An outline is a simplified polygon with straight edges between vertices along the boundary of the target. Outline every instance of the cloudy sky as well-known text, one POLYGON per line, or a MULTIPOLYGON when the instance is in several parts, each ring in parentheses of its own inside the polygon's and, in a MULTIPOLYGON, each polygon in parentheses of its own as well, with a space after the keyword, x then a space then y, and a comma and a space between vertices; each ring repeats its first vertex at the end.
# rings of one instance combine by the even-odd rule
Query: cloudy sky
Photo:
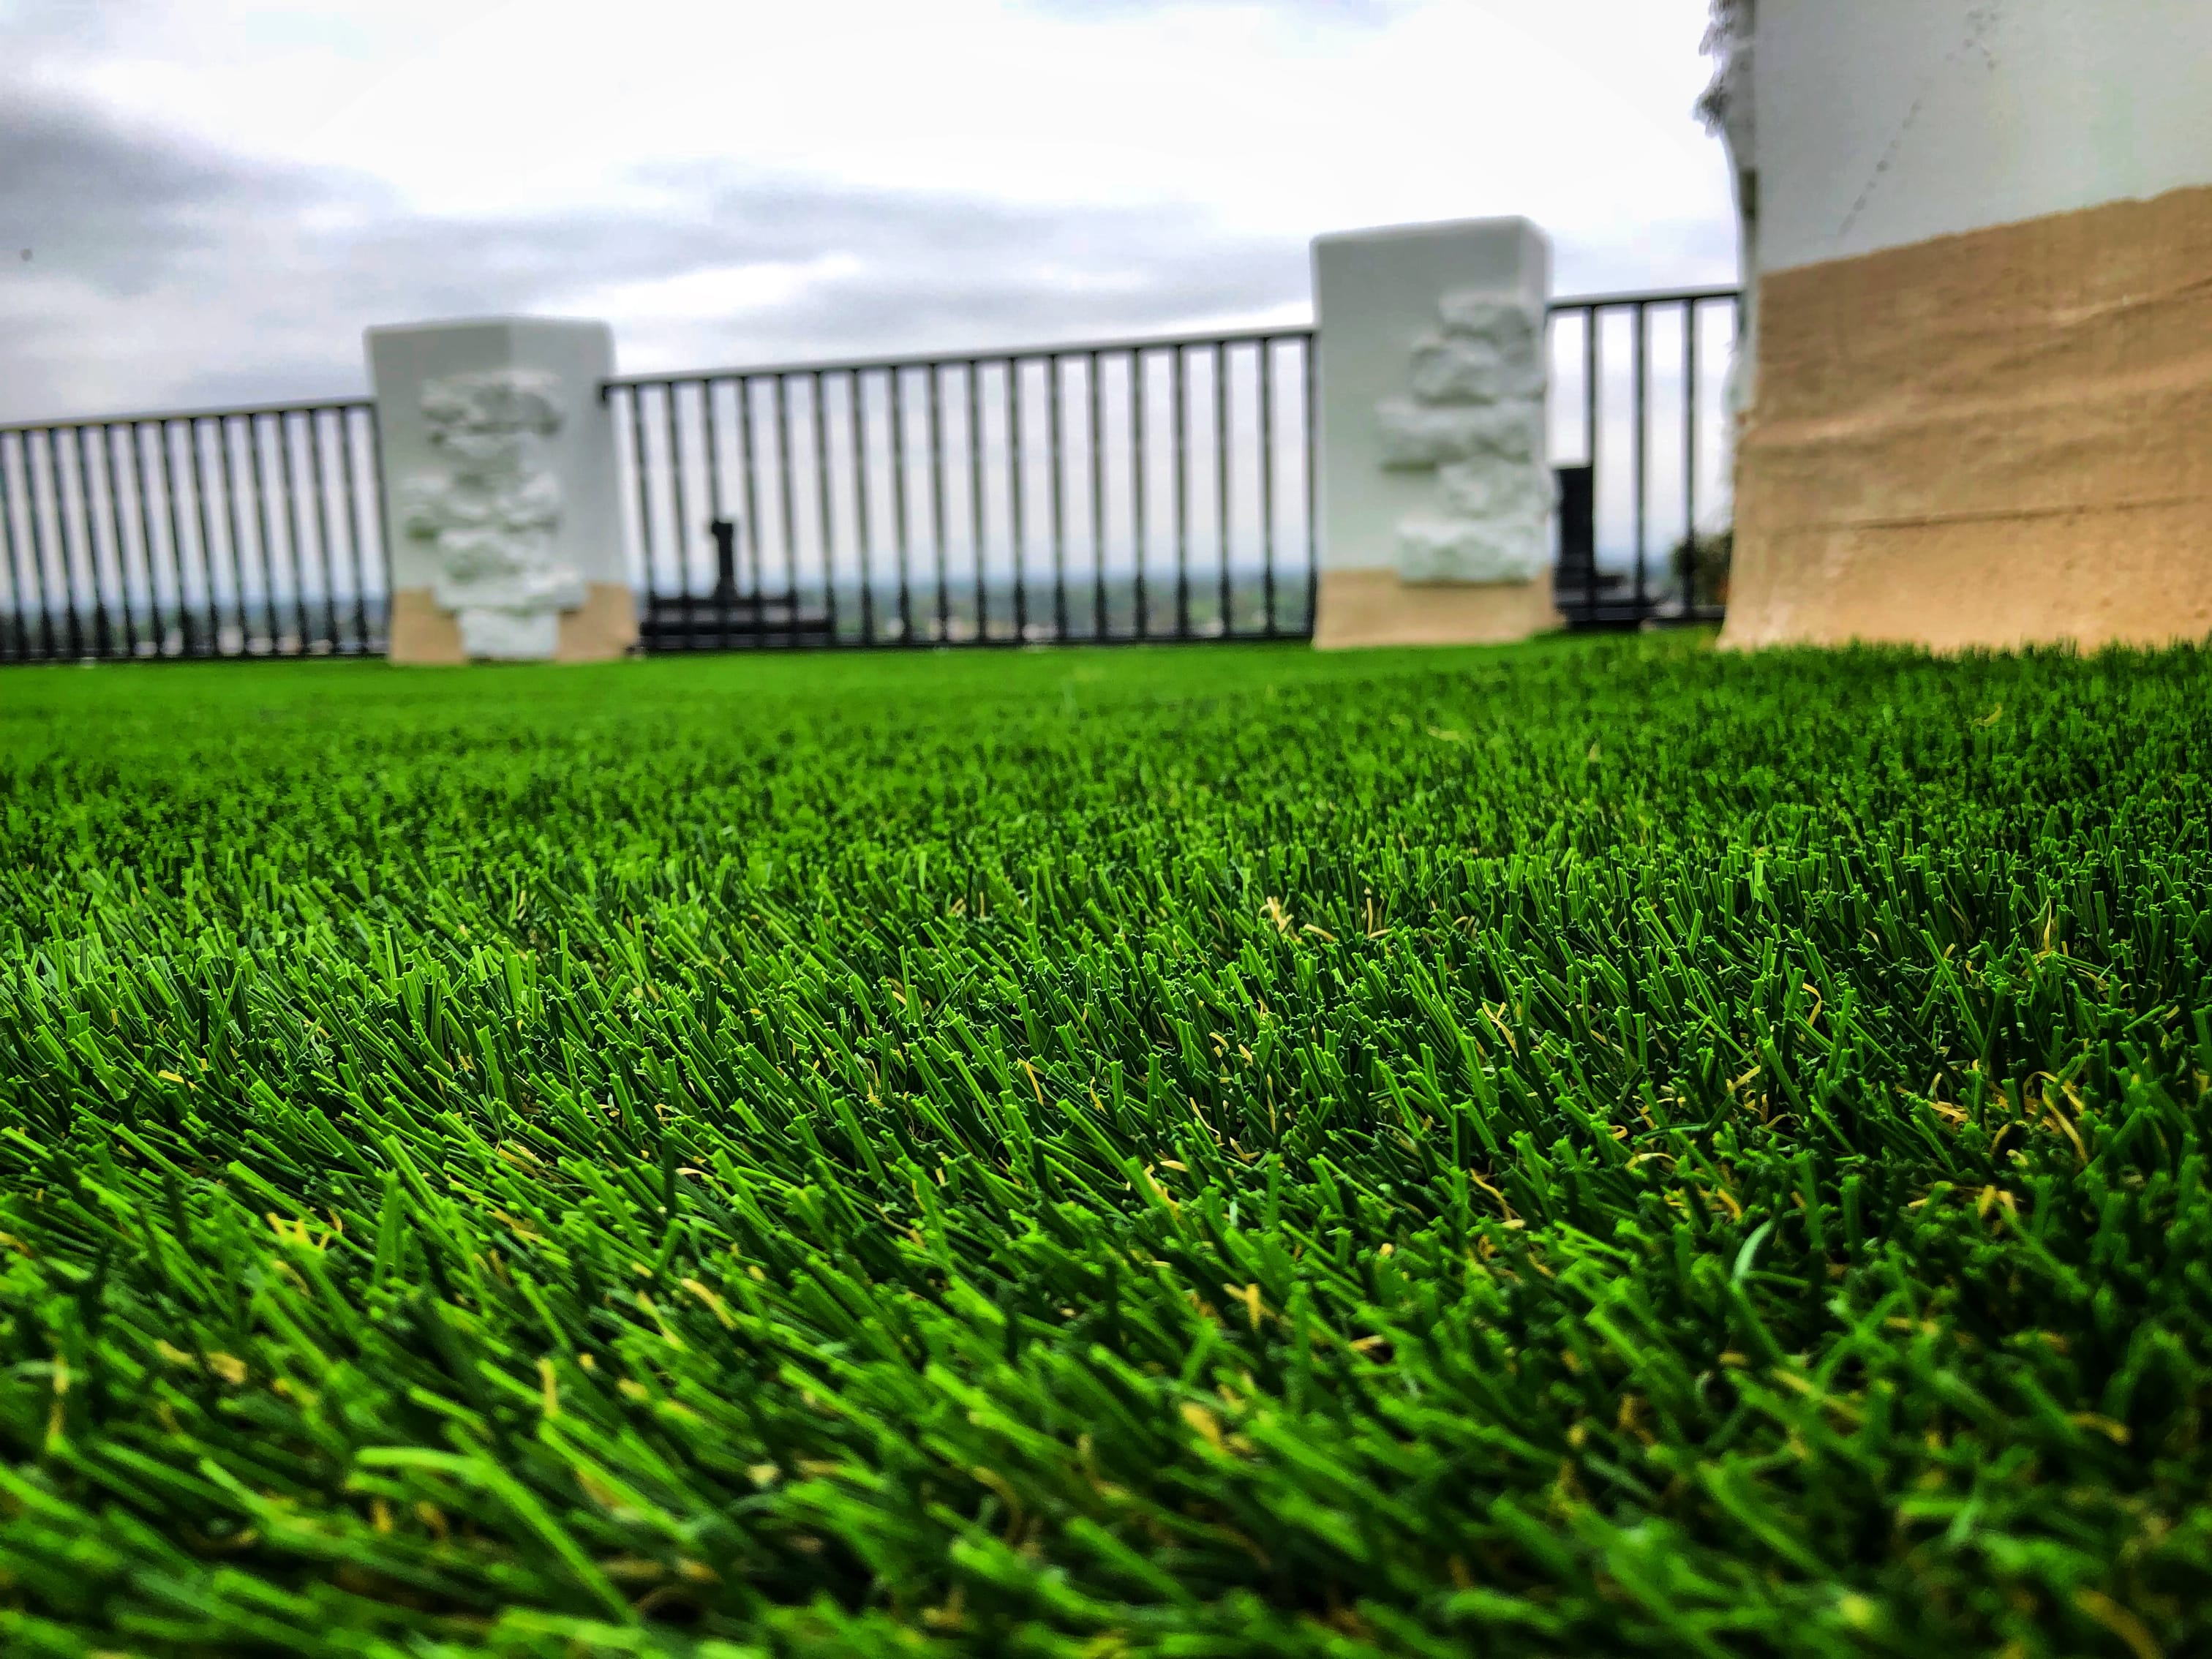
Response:
POLYGON ((1692 118, 1706 0, 0 0, 0 421, 351 393, 363 386, 360 331, 375 323, 520 311, 609 319, 626 372, 1036 343, 1306 318, 1306 240, 1322 230, 1428 219, 1523 212, 1553 233, 1561 291, 1696 284, 1734 276, 1732 224, 1721 149, 1692 118))

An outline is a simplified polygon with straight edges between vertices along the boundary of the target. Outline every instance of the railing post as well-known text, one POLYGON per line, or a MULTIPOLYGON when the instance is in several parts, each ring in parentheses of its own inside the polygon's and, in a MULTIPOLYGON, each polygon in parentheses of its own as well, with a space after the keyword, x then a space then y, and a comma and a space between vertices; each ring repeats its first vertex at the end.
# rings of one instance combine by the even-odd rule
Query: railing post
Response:
POLYGON ((637 639, 637 617, 623 554, 617 463, 611 410, 599 389, 613 373, 612 337, 605 324, 535 318, 372 328, 366 337, 381 453, 380 484, 392 568, 388 655, 397 664, 455 663, 480 659, 592 660, 622 655, 637 639))
POLYGON ((710 522, 709 530, 716 548, 717 577, 714 595, 717 605, 725 609, 735 600, 738 592, 737 575, 737 522, 718 517, 710 522))
POLYGON ((1522 638, 1558 623, 1551 583, 1555 487, 1547 457, 1549 240, 1527 219, 1505 218, 1409 226, 1322 236, 1313 244, 1317 335, 1321 562, 1315 642, 1322 647, 1494 641, 1522 638))

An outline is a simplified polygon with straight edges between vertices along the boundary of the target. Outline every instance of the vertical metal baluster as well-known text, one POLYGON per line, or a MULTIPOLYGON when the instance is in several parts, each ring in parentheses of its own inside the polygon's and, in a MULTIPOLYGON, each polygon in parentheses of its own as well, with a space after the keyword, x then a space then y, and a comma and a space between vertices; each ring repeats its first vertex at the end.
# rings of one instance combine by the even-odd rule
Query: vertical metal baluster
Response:
MULTIPOLYGON (((281 470, 280 474, 285 498, 283 520, 294 589, 294 608, 301 652, 305 654, 309 642, 311 627, 307 612, 306 580, 308 568, 307 553, 301 539, 294 449, 289 429, 291 423, 288 411, 277 410, 274 418, 281 470)), ((312 416, 308 416, 312 438, 312 416)))
POLYGON ((164 655, 167 636, 162 615, 159 584, 155 574, 156 556, 155 517, 143 454, 143 423, 133 422, 125 428, 131 456, 133 486, 139 509, 139 531, 146 580, 149 629, 154 656, 164 655))
POLYGON ((193 611, 187 590, 183 514, 172 455, 172 431, 169 421, 155 422, 156 471, 166 507, 171 565, 175 585, 179 654, 188 658, 197 654, 193 611))
POLYGON ((1231 564, 1231 420, 1230 361, 1226 343, 1217 342, 1213 352, 1214 378, 1214 421, 1217 439, 1215 478, 1218 551, 1219 561, 1219 622, 1222 637, 1228 637, 1232 630, 1232 600, 1231 564))
POLYGON ((76 659, 83 655, 81 622, 76 611, 76 583, 69 566, 57 454, 58 428, 48 427, 24 434, 23 461, 27 491, 26 511, 30 520, 34 561, 44 593, 48 655, 76 659), (38 480, 31 469, 42 452, 48 513, 40 514, 38 480), (33 438, 43 438, 43 444, 33 444, 33 438))
POLYGON ((134 493, 138 503, 139 533, 146 578, 150 654, 158 658, 166 653, 167 634, 161 607, 160 583, 156 574, 158 536, 156 527, 159 515, 153 499, 149 470, 146 465, 144 449, 145 422, 133 421, 126 428, 134 493))
POLYGON ((1187 349, 1179 343, 1173 349, 1173 378, 1170 387, 1173 440, 1176 569, 1176 639, 1185 640, 1190 638, 1188 529, 1188 417, 1187 349))
POLYGON ((269 648, 271 655, 279 652, 280 626, 276 615, 276 568, 266 487, 264 473, 258 416, 251 413, 244 417, 248 470, 253 495, 259 562, 264 580, 264 609, 269 628, 269 648))
POLYGON ((1135 548, 1133 591, 1135 636, 1140 640, 1149 636, 1149 608, 1146 572, 1149 553, 1146 504, 1146 391, 1143 348, 1138 346, 1130 350, 1133 518, 1135 548))
POLYGON ((71 428, 73 454, 79 492, 81 538, 94 605, 94 654, 103 658, 112 655, 113 629, 100 568, 97 512, 87 426, 79 424, 71 428))
POLYGON ((656 384, 663 401, 660 420, 667 482, 668 530, 672 562, 672 610, 678 618, 679 636, 672 642, 686 651, 697 649, 693 612, 694 602, 690 553, 692 542, 687 493, 684 489, 678 386, 672 379, 656 384))
MULTIPOLYGON (((723 492, 719 449, 719 423, 715 416, 714 380, 703 379, 700 383, 708 471, 708 510, 710 520, 720 520, 723 515, 723 492)), ((732 648, 732 612, 720 568, 720 547, 717 541, 714 603, 720 648, 732 648)), ((735 385, 740 407, 745 395, 741 377, 735 385)), ((744 533, 750 535, 750 523, 744 526, 744 533)), ((696 620, 687 616, 687 623, 696 620)))
POLYGON ((0 553, 4 553, 6 612, 0 615, 0 657, 14 661, 27 655, 27 615, 24 593, 16 558, 10 502, 11 494, 7 479, 7 433, 0 430, 0 553))
POLYGON ((337 464, 346 554, 352 570, 353 605, 351 651, 364 654, 371 649, 371 632, 368 620, 368 564, 360 514, 361 504, 356 493, 353 409, 342 408, 337 411, 337 464))
POLYGON ((146 543, 146 590, 153 607, 153 655, 169 657, 170 619, 175 618, 178 631, 184 628, 184 559, 175 541, 177 505, 170 498, 167 472, 146 457, 146 445, 152 440, 154 458, 160 458, 168 428, 161 420, 137 420, 131 423, 131 481, 139 495, 139 533, 146 543), (161 587, 155 578, 155 546, 161 546, 166 556, 161 562, 167 573, 173 607, 161 611, 161 587), (155 491, 161 491, 161 504, 155 507, 155 491))
MULTIPOLYGON (((46 536, 38 517, 38 473, 30 471, 39 456, 34 431, 22 431, 15 440, 15 453, 22 462, 22 519, 31 543, 31 579, 38 588, 38 635, 43 653, 51 658, 60 654, 60 643, 53 635, 53 597, 46 586, 46 536)), ((46 431, 46 442, 53 442, 53 431, 46 431)))
POLYGON ((375 519, 376 534, 371 539, 378 582, 385 596, 385 620, 384 648, 389 649, 391 603, 394 587, 392 554, 392 526, 384 513, 381 492, 376 482, 383 477, 380 428, 374 404, 363 409, 363 423, 368 441, 368 464, 365 476, 372 486, 363 493, 375 519))
POLYGON ((1022 394, 1019 360, 1009 358, 1006 366, 1009 410, 1011 502, 1014 584, 1015 640, 1019 644, 1026 640, 1027 619, 1024 531, 1022 480, 1022 394))
POLYGON ((70 456, 58 460, 55 476, 57 527, 64 568, 70 587, 73 612, 89 591, 92 634, 88 655, 106 656, 107 627, 104 603, 100 590, 96 558, 86 543, 89 535, 89 490, 80 485, 80 499, 86 515, 79 520, 76 538, 72 539, 67 508, 70 482, 82 468, 82 428, 55 428, 56 442, 65 429, 71 437, 70 456), (84 552, 88 567, 82 584, 72 556, 73 546, 84 552))
MULTIPOLYGON (((325 641, 332 654, 337 654, 341 647, 336 596, 337 566, 333 556, 330 515, 331 499, 319 410, 304 410, 305 434, 313 484, 310 514, 314 531, 313 538, 323 587, 323 617, 325 641)), ((343 410, 340 410, 337 415, 342 430, 343 410)))
POLYGON ((88 572, 94 596, 96 653, 104 659, 116 654, 119 630, 117 598, 110 596, 106 571, 102 562, 100 461, 94 457, 94 434, 100 429, 80 423, 72 429, 81 508, 80 526, 88 572))
POLYGON ((1316 419, 1314 409, 1318 334, 1309 333, 1303 337, 1302 361, 1304 384, 1302 400, 1304 511, 1307 531, 1308 599, 1307 632, 1312 632, 1318 617, 1318 559, 1320 538, 1316 471, 1316 419))
MULTIPOLYGON (((101 490, 107 525, 107 544, 113 560, 115 587, 111 622, 110 654, 135 659, 137 634, 132 604, 132 581, 121 479, 114 447, 112 423, 103 422, 88 430, 97 437, 99 455, 93 463, 94 485, 101 490)), ((88 511, 88 530, 97 521, 88 511)))
POLYGON ((25 609, 14 556, 12 524, 9 513, 10 493, 5 477, 6 434, 0 430, 0 551, 5 551, 4 562, 0 562, 0 660, 15 660, 26 653, 23 647, 25 609))
POLYGON ((788 396, 788 375, 779 373, 774 377, 778 461, 778 495, 779 529, 786 576, 785 649, 795 647, 799 640, 799 609, 797 580, 796 529, 794 514, 792 429, 788 396))
MULTIPOLYGON (((331 485, 322 411, 309 411, 306 416, 307 453, 313 470, 312 520, 319 564, 324 583, 323 626, 331 655, 338 654, 342 647, 337 590, 343 559, 336 546, 331 521, 336 501, 331 485)), ((337 422, 343 423, 343 410, 334 411, 337 422)))
POLYGON ((1683 602, 1686 618, 1697 609, 1697 580, 1702 550, 1698 546, 1697 513, 1698 446, 1698 310, 1697 301, 1692 300, 1683 302, 1685 360, 1684 372, 1686 562, 1683 602))
MULTIPOLYGON (((57 587, 51 579, 55 574, 48 568, 45 528, 39 509, 39 483, 35 471, 38 432, 27 429, 18 434, 18 457, 23 489, 22 513, 26 526, 28 562, 38 598, 42 656, 52 660, 62 655, 63 632, 58 629, 56 606, 67 604, 67 586, 57 587)), ((49 443, 52 440, 50 429, 46 432, 49 443)))
POLYGON ((58 430, 52 427, 42 428, 48 499, 55 540, 50 565, 46 538, 46 521, 38 515, 37 483, 29 476, 33 453, 27 439, 24 459, 27 489, 27 508, 31 515, 36 558, 43 583, 52 576, 47 596, 50 617, 57 612, 63 626, 58 638, 49 627, 49 654, 59 655, 64 640, 70 659, 82 658, 83 652, 74 579, 69 568, 57 454, 58 430))
POLYGON ((46 562, 45 532, 39 508, 39 486, 35 470, 37 431, 27 428, 17 435, 23 485, 23 509, 29 553, 29 564, 38 592, 42 655, 51 659, 60 655, 46 562))
POLYGON ((64 428, 47 428, 47 467, 55 542, 55 555, 60 574, 71 658, 80 659, 97 650, 97 635, 87 640, 87 620, 83 611, 84 596, 73 559, 68 505, 69 461, 61 454, 60 443, 64 428))
MULTIPOLYGON (((107 422, 98 427, 102 458, 109 525, 109 538, 115 562, 118 586, 117 610, 123 635, 123 654, 136 659, 138 633, 132 600, 134 583, 129 556, 121 469, 116 450, 114 423, 107 422)), ((151 588, 150 566, 147 586, 151 588)))
POLYGON ((239 635, 239 654, 246 653, 250 629, 246 609, 245 557, 238 512, 240 504, 234 482, 234 469, 229 417, 216 416, 213 421, 222 489, 224 542, 233 586, 233 611, 239 635))
POLYGON ((847 371, 848 432, 852 441, 856 508, 857 543, 860 585, 860 643, 865 646, 875 644, 875 636, 868 487, 865 412, 861 407, 864 389, 860 370, 847 371))
POLYGON ((692 527, 688 517, 689 507, 684 481, 684 468, 682 443, 679 383, 672 379, 663 383, 665 424, 667 440, 673 534, 676 544, 679 588, 685 621, 684 647, 695 650, 700 647, 696 629, 691 626, 695 597, 690 586, 690 550, 692 544, 692 527))
MULTIPOLYGON (((188 452, 192 465, 195 496, 198 509, 201 550, 208 580, 210 619, 215 628, 210 655, 221 656, 222 653, 221 602, 216 582, 216 554, 209 498, 207 458, 200 440, 201 422, 195 419, 187 423, 188 452)), ((227 519, 232 499, 228 483, 230 468, 225 423, 221 416, 213 418, 217 463, 224 487, 223 510, 227 519)), ((234 585, 233 603, 243 651, 244 625, 242 587, 234 585)), ((224 542, 235 577, 237 557, 226 523, 224 542)))
POLYGON ((1064 642, 1068 636, 1065 556, 1063 413, 1064 386, 1063 360, 1056 354, 1043 360, 1048 398, 1048 442, 1051 476, 1051 504, 1053 539, 1054 639, 1064 642))
MULTIPOLYGON (((263 554, 272 572, 270 592, 273 600, 276 590, 274 572, 285 570, 293 588, 294 620, 299 630, 300 647, 304 651, 306 630, 300 591, 304 580, 304 567, 293 537, 292 489, 284 410, 273 412, 278 466, 267 488, 283 487, 284 500, 270 503, 264 495, 262 522, 265 527, 263 554)), ((259 463, 261 443, 257 435, 255 459, 259 463)), ((258 434, 260 417, 248 417, 258 434)), ((277 635, 272 635, 272 650, 276 649, 277 635)), ((264 488, 257 477, 257 492, 264 488)))
POLYGON ((12 611, 7 625, 11 653, 19 661, 31 656, 28 606, 31 587, 26 581, 15 529, 8 471, 9 434, 0 432, 0 547, 5 547, 12 611))
MULTIPOLYGON (((252 543, 262 581, 262 608, 268 631, 268 650, 276 653, 280 626, 276 621, 274 567, 269 543, 266 492, 264 481, 258 417, 251 413, 241 417, 244 434, 246 477, 257 533, 252 543)), ((241 557, 246 540, 241 535, 241 557)))
POLYGON ((1598 502, 1601 500, 1599 464, 1601 346, 1600 335, 1601 313, 1595 305, 1584 308, 1584 421, 1585 452, 1590 469, 1593 501, 1590 555, 1583 572, 1585 620, 1595 621, 1598 600, 1597 541, 1598 502))
POLYGON ((645 386, 634 385, 620 389, 628 404, 632 433, 634 473, 637 507, 646 617, 649 623, 656 619, 659 605, 657 568, 658 538, 654 532, 647 429, 643 406, 645 386))
POLYGON ((902 369, 895 364, 886 370, 891 433, 891 456, 895 527, 893 544, 898 562, 897 599, 901 645, 913 645, 910 581, 911 545, 907 492, 907 423, 903 386, 905 376, 902 369))
MULTIPOLYGON (((7 555, 7 583, 9 586, 8 653, 17 661, 33 660, 36 652, 31 641, 31 597, 34 592, 15 532, 15 490, 9 481, 9 434, 0 430, 0 547, 7 555)), ((39 580, 37 592, 45 596, 45 580, 39 580)), ((45 611, 45 599, 40 599, 40 611, 45 611)))
POLYGON ((82 623, 78 613, 76 585, 69 558, 68 528, 58 453, 59 428, 48 428, 45 429, 46 470, 64 615, 70 657, 81 659, 85 654, 82 623))
POLYGON ((1094 611, 1091 633, 1094 641, 1106 638, 1108 600, 1106 585, 1103 456, 1100 375, 1100 353, 1095 348, 1088 352, 1086 360, 1087 435, 1090 451, 1090 465, 1087 480, 1091 502, 1091 554, 1094 568, 1094 611))
MULTIPOLYGON (((124 531, 124 477, 115 460, 115 426, 100 427, 100 457, 108 477, 108 543, 115 550, 115 603, 122 612, 124 625, 124 655, 137 658, 137 618, 131 611, 131 553, 124 531)), ((146 591, 153 591, 153 563, 146 567, 146 591)))
POLYGON ((0 655, 16 661, 29 656, 29 640, 27 597, 17 555, 12 512, 12 493, 8 478, 9 433, 0 429, 0 556, 5 559, 5 584, 8 608, 4 616, 0 616, 0 637, 4 637, 4 648, 0 648, 0 655))
POLYGON ((945 482, 946 465, 944 448, 943 382, 946 364, 932 362, 927 368, 929 381, 928 441, 932 536, 936 584, 935 642, 940 645, 950 643, 949 574, 946 543, 945 482))
POLYGON ((1635 430, 1634 461, 1636 540, 1635 553, 1634 604, 1638 621, 1643 620, 1647 606, 1647 534, 1648 495, 1647 463, 1649 413, 1647 406, 1648 331, 1646 304, 1639 301, 1633 308, 1635 356, 1633 386, 1635 430))
POLYGON ((1271 638, 1277 636, 1274 514, 1274 480, 1273 455, 1275 442, 1273 392, 1277 358, 1276 342, 1270 338, 1261 341, 1256 367, 1259 398, 1261 537, 1264 623, 1265 636, 1271 638))
POLYGON ((825 599, 825 618, 829 645, 835 646, 838 641, 835 568, 835 547, 830 456, 827 441, 827 425, 824 410, 824 379, 820 370, 812 372, 810 405, 813 433, 813 462, 817 476, 819 544, 825 599))
POLYGON ((740 441, 743 452, 741 459, 744 520, 742 531, 744 541, 750 590, 752 620, 751 644, 757 648, 763 643, 765 632, 765 616, 758 525, 756 455, 752 415, 753 391, 751 378, 740 375, 736 381, 740 441))
POLYGON ((988 611, 986 580, 987 553, 985 533, 983 449, 980 387, 982 363, 971 358, 963 367, 967 400, 967 422, 965 431, 969 471, 969 507, 975 612, 974 625, 977 644, 988 641, 988 611))
POLYGON ((184 456, 191 481, 197 532, 196 547, 207 598, 205 617, 208 627, 207 656, 222 656, 223 621, 222 596, 217 577, 217 558, 216 538, 216 511, 210 501, 210 467, 201 418, 189 416, 184 422, 184 456))

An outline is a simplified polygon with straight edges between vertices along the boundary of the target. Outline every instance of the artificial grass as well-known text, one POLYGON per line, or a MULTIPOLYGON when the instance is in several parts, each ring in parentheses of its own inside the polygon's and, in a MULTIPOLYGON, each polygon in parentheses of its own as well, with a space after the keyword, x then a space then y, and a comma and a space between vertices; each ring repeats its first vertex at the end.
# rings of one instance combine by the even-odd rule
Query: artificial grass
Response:
POLYGON ((1722 658, 1690 640, 1321 659, 1291 648, 690 661, 412 674, 346 664, 8 672, 0 693, 0 1645, 13 1655, 1141 1654, 2180 1654, 2212 1644, 2212 1210, 2204 1190, 2212 1066, 2212 661, 2203 653, 1936 661, 1889 653, 1722 658))

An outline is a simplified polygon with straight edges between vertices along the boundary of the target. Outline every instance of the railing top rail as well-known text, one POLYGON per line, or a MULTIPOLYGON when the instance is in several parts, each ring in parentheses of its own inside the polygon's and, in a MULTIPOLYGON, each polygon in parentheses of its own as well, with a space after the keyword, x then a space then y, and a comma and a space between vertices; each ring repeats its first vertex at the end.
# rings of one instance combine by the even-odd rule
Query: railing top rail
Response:
POLYGON ((0 434, 88 429, 112 427, 260 416, 298 414, 373 408, 373 400, 363 396, 289 403, 64 417, 0 423, 0 434))
POLYGON ((1264 329, 1060 343, 886 357, 872 357, 787 362, 617 376, 602 383, 602 392, 618 386, 656 386, 676 383, 1002 362, 1104 353, 1250 343, 1310 338, 1315 330, 1310 323, 1264 329))
POLYGON ((1674 290, 1635 291, 1558 297, 1550 301, 1548 309, 1554 313, 1567 311, 1741 300, 1742 289, 1738 286, 1728 285, 1674 290))
MULTIPOLYGON (((1086 355, 1266 343, 1313 337, 1316 325, 1309 322, 1262 329, 1067 342, 905 356, 801 361, 619 375, 602 382, 602 393, 617 387, 664 386, 674 384, 1032 361, 1086 355)), ((1548 302, 1552 313, 1644 305, 1698 303, 1741 299, 1742 290, 1731 285, 1681 289, 1562 296, 1548 302)))

